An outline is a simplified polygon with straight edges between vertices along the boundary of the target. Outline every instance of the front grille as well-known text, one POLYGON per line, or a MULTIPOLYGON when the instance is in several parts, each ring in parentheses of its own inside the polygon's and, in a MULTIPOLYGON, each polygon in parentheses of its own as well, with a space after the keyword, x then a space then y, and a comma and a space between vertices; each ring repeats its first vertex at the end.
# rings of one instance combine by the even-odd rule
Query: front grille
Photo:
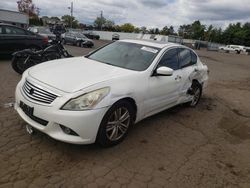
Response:
POLYGON ((32 84, 26 80, 22 88, 23 90, 23 91, 27 97, 35 101, 48 104, 51 104, 58 96, 36 86, 32 84))

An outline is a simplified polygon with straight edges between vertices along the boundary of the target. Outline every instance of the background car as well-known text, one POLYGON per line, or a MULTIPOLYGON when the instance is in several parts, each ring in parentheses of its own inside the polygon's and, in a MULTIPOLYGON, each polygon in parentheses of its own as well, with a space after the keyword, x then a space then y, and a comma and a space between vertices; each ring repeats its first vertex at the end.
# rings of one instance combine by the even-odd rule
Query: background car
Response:
POLYGON ((85 31, 81 32, 88 38, 90 39, 94 39, 99 40, 100 38, 101 37, 97 34, 96 34, 92 31, 85 31))
POLYGON ((62 40, 63 44, 68 44, 68 43, 81 47, 90 47, 90 48, 94 46, 94 45, 93 41, 89 39, 84 35, 80 33, 71 32, 67 32, 63 35, 62 36, 62 40))
POLYGON ((39 27, 35 26, 33 27, 29 27, 28 30, 43 36, 46 37, 48 37, 49 40, 54 40, 56 39, 56 35, 51 32, 50 29, 51 28, 45 27, 39 27))
POLYGON ((232 51, 238 53, 238 54, 242 51, 244 51, 244 46, 236 45, 228 45, 224 46, 221 46, 217 49, 227 52, 228 52, 232 51))
POLYGON ((115 41, 120 39, 120 35, 116 33, 115 32, 112 36, 112 41, 115 41))
POLYGON ((17 51, 29 48, 32 49, 41 49, 45 47, 48 43, 48 38, 32 32, 15 26, 6 24, 1 24, 0 22, 0 54, 10 54, 17 51))

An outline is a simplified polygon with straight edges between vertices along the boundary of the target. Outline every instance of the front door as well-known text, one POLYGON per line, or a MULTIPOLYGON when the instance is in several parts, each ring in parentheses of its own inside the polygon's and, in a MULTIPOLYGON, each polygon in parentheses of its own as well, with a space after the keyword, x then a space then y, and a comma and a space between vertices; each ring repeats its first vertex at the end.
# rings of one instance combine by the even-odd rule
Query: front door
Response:
POLYGON ((169 76, 157 76, 159 75, 149 77, 148 91, 146 95, 147 95, 145 103, 146 110, 145 111, 145 116, 148 116, 168 108, 177 104, 179 97, 180 88, 182 84, 182 72, 179 68, 178 57, 178 52, 176 48, 174 48, 165 52, 157 66, 156 69, 163 66, 171 68, 174 70, 173 75, 169 76))

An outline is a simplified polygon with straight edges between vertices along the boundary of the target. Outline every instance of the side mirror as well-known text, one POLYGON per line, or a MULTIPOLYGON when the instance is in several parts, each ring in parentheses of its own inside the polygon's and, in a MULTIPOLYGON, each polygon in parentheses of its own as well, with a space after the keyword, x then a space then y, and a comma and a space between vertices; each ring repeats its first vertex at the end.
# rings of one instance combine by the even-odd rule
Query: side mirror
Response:
POLYGON ((174 70, 168 67, 165 67, 163 66, 156 69, 156 76, 172 76, 174 71, 174 70))
POLYGON ((38 29, 34 29, 34 33, 38 33, 38 29))

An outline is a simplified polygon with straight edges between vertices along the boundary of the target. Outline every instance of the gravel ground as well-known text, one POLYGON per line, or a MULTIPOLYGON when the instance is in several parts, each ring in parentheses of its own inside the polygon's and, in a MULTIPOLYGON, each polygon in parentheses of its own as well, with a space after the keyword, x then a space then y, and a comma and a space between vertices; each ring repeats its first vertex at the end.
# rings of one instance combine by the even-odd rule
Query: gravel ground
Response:
MULTIPOLYGON (((250 56, 202 51, 197 51, 203 62, 207 64, 210 70, 210 77, 208 89, 206 90, 200 103, 196 108, 189 108, 182 106, 176 107, 149 118, 139 123, 132 128, 127 138, 121 144, 111 148, 103 149, 94 145, 82 146, 68 144, 56 141, 41 133, 33 136, 28 135, 25 130, 25 123, 12 108, 5 108, 4 104, 14 101, 14 89, 21 77, 14 72, 10 65, 10 60, 0 60, 0 89, 1 93, 0 100, 0 187, 125 187, 179 187, 183 188, 198 187, 239 187, 246 188, 250 187, 250 74, 250 56)), ((80 55, 88 53, 91 49, 85 49, 76 47, 66 46, 73 55, 80 55)), ((106 43, 105 41, 96 41, 96 46, 100 46, 106 43)))

